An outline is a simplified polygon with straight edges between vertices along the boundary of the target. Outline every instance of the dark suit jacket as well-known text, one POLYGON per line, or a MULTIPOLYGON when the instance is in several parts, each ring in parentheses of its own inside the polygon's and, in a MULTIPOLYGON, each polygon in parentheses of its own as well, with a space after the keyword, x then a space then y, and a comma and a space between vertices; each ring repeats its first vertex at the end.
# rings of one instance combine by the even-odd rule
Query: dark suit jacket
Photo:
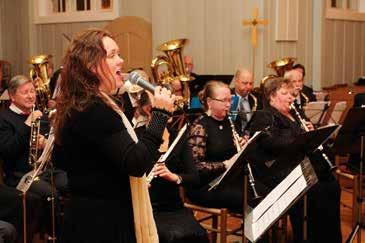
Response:
POLYGON ((353 107, 359 107, 363 105, 365 105, 365 93, 359 93, 357 94, 356 94, 354 98, 354 102, 353 107))
POLYGON ((301 103, 304 107, 305 105, 305 104, 309 102, 316 101, 316 97, 313 92, 313 89, 309 87, 304 85, 302 90, 300 94, 301 99, 301 103))

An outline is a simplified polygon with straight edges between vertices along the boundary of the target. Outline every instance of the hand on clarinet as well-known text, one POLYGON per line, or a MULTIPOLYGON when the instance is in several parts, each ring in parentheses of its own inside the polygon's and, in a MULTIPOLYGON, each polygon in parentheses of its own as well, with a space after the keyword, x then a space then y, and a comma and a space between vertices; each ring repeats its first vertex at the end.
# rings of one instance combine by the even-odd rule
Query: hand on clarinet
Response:
POLYGON ((176 182, 179 180, 179 176, 178 175, 173 173, 166 167, 165 163, 157 163, 155 167, 154 165, 153 172, 153 173, 155 177, 159 177, 164 178, 164 179, 172 182, 176 182))
POLYGON ((309 121, 305 121, 305 124, 309 131, 313 131, 314 129, 314 125, 309 121))

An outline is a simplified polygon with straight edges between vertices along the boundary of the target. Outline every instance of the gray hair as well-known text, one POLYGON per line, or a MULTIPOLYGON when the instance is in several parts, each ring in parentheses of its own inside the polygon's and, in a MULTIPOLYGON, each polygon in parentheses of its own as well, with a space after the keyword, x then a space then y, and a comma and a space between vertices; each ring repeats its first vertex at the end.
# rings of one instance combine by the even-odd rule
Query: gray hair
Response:
POLYGON ((33 82, 29 78, 23 75, 16 75, 9 81, 8 88, 9 95, 13 95, 15 94, 17 89, 22 85, 29 82, 33 82))

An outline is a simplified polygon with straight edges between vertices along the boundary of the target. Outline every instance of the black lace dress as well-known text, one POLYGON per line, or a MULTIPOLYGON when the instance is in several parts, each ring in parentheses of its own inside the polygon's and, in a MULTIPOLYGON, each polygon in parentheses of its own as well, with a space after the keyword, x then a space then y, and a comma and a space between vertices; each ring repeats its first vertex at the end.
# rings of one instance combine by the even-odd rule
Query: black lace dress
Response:
POLYGON ((193 159, 195 166, 198 170, 200 178, 200 185, 198 189, 193 189, 188 191, 188 196, 190 200, 203 206, 210 207, 225 207, 238 212, 242 212, 243 198, 243 172, 242 176, 238 177, 228 186, 224 186, 208 191, 209 183, 224 172, 226 169, 223 161, 230 159, 237 151, 234 145, 232 132, 229 120, 226 118, 220 122, 205 114, 200 117, 192 124, 188 140, 189 145, 192 147, 193 155, 193 159))

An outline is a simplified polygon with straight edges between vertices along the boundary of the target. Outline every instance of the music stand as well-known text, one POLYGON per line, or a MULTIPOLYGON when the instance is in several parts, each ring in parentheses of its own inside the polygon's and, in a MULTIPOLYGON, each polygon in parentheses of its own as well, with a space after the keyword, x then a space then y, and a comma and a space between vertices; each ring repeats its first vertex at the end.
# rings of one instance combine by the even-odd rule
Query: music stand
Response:
POLYGON ((312 102, 309 102, 304 108, 305 115, 306 115, 315 126, 317 126, 321 125, 322 122, 329 107, 330 102, 328 101, 316 101, 312 102))
POLYGON ((362 242, 361 241, 362 213, 362 205, 363 201, 362 194, 362 183, 364 156, 365 123, 365 108, 363 107, 350 108, 342 127, 338 134, 334 144, 334 149, 338 154, 343 155, 351 153, 358 153, 360 150, 360 168, 358 185, 359 191, 358 195, 356 195, 356 201, 358 210, 357 215, 356 223, 351 233, 345 243, 353 242, 354 238, 358 233, 358 243, 362 242))
MULTIPOLYGON (((310 187, 314 185, 317 181, 316 175, 309 162, 305 160, 303 161, 304 156, 313 152, 331 136, 335 132, 339 125, 332 125, 324 127, 298 135, 295 139, 289 146, 291 149, 284 155, 280 155, 272 159, 271 166, 273 171, 282 171, 289 168, 295 168, 292 172, 299 169, 301 167, 303 174, 297 174, 297 179, 302 178, 297 184, 287 184, 286 190, 280 190, 283 192, 277 202, 281 205, 281 202, 285 202, 285 205, 281 208, 279 212, 275 211, 276 201, 268 200, 273 207, 271 208, 276 213, 273 215, 269 214, 265 216, 264 225, 262 228, 256 229, 252 228, 262 225, 259 221, 253 221, 250 223, 246 221, 245 225, 253 225, 249 231, 247 227, 247 233, 252 232, 253 235, 247 235, 248 238, 255 240, 274 224, 293 204, 306 194, 310 187), (285 194, 289 191, 289 195, 285 194)), ((303 237, 305 241, 307 237, 306 228, 306 222, 304 225, 305 228, 303 237)), ((254 151, 249 155, 253 158, 255 157, 254 151)), ((272 190, 273 193, 278 187, 281 188, 280 184, 272 190)), ((257 214, 257 206, 254 210, 253 214, 257 214)), ((288 176, 285 180, 292 177, 288 176)), ((270 194, 264 198, 270 197, 270 194)), ((255 162, 257 162, 253 159, 250 159, 255 162)))

